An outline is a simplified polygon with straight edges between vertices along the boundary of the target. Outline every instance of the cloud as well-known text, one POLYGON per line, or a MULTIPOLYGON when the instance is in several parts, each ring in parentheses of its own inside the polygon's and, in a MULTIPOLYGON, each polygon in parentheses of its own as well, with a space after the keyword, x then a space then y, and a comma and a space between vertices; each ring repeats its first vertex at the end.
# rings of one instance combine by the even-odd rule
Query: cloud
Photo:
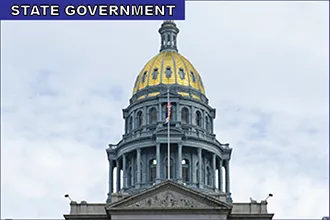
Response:
MULTIPOLYGON (((320 218, 329 213, 328 190, 329 117, 328 76, 329 43, 328 2, 190 2, 186 4, 187 21, 177 23, 181 31, 179 35, 179 51, 191 61, 199 71, 203 79, 211 106, 217 109, 215 132, 221 142, 229 142, 233 148, 231 176, 233 200, 247 202, 249 197, 259 200, 263 199, 271 192, 275 196, 269 199, 269 211, 274 212, 276 218, 320 218)), ((63 213, 68 213, 69 206, 63 195, 68 192, 74 200, 93 202, 102 202, 106 201, 108 168, 105 150, 107 144, 119 141, 123 132, 122 108, 126 107, 131 96, 135 78, 145 63, 159 51, 158 21, 142 22, 19 22, 7 21, 2 23, 2 167, 2 214, 1 218, 62 218, 63 213)))

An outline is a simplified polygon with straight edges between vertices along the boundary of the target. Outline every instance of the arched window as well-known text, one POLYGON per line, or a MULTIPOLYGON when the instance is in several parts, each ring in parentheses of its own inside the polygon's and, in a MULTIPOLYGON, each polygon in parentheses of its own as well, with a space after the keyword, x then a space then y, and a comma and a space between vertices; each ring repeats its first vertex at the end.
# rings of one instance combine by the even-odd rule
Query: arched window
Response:
POLYGON ((186 183, 190 181, 189 164, 190 166, 189 161, 190 160, 184 159, 182 161, 182 179, 184 183, 186 183))
POLYGON ((149 111, 149 123, 151 124, 155 124, 157 121, 157 113, 156 108, 151 108, 149 111))
POLYGON ((131 115, 128 120, 128 131, 130 132, 133 128, 133 118, 131 115))
POLYGON ((184 124, 188 124, 189 122, 189 111, 185 106, 183 109, 182 107, 181 116, 181 122, 184 124))
MULTIPOLYGON (((172 179, 174 175, 173 174, 173 161, 174 160, 170 159, 170 179, 172 179)), ((165 166, 165 170, 164 168, 165 172, 165 177, 168 178, 168 159, 166 158, 164 166, 165 166)))
POLYGON ((175 103, 171 103, 171 121, 176 121, 177 117, 177 107, 175 103))
POLYGON ((149 164, 150 170, 150 182, 155 183, 156 175, 156 171, 157 161, 155 159, 151 159, 153 160, 150 160, 149 164))
POLYGON ((196 124, 197 126, 201 126, 202 122, 201 121, 201 115, 200 111, 196 111, 196 119, 195 117, 196 121, 196 124))
POLYGON ((133 178, 132 174, 133 176, 132 172, 132 168, 131 165, 128 169, 127 176, 127 184, 128 188, 130 186, 132 186, 132 176, 133 178))
POLYGON ((206 172, 206 185, 209 185, 210 186, 212 182, 211 168, 208 166, 207 165, 206 172))
POLYGON ((137 115, 137 128, 141 128, 143 123, 143 116, 142 111, 139 111, 137 115))
POLYGON ((163 103, 162 106, 162 121, 165 121, 167 116, 167 103, 163 103))

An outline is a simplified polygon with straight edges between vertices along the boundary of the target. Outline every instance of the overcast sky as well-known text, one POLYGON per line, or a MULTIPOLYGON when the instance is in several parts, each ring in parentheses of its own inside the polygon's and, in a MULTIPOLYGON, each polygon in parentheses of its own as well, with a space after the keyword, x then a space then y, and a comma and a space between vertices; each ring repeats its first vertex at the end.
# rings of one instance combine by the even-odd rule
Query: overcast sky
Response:
MULTIPOLYGON (((231 176, 233 202, 249 202, 250 197, 259 201, 272 192, 275 196, 269 199, 268 211, 275 214, 275 218, 320 218, 329 214, 328 156, 329 68, 329 2, 187 2, 186 7, 186 21, 176 22, 181 30, 178 38, 179 52, 188 58, 199 71, 203 79, 210 105, 217 110, 215 129, 218 140, 224 143, 229 142, 233 149, 231 176)), ((69 213, 69 203, 62 195, 68 192, 75 201, 106 202, 108 166, 105 150, 109 143, 117 144, 123 132, 122 108, 127 107, 136 77, 146 62, 159 51, 159 34, 160 21, 90 22, 2 22, 2 97, 1 218, 62 218, 63 213, 69 213)))

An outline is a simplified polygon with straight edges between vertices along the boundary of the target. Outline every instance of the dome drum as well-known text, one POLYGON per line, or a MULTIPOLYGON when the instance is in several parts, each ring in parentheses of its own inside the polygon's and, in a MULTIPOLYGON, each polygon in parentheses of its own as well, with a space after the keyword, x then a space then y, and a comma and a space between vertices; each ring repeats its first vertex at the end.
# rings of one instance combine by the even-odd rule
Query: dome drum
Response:
MULTIPOLYGON (((171 96, 170 101, 172 106, 171 109, 172 114, 170 123, 171 125, 180 129, 187 130, 197 131, 201 133, 209 134, 209 138, 215 138, 210 134, 213 134, 213 121, 215 117, 215 110, 205 103, 199 102, 190 98, 186 98, 176 94, 176 96, 171 96)), ((167 97, 159 95, 159 96, 135 103, 123 110, 123 115, 125 122, 125 133, 124 137, 127 137, 131 133, 142 131, 154 131, 158 128, 165 126, 165 120, 167 111, 166 107, 167 103, 167 97)))

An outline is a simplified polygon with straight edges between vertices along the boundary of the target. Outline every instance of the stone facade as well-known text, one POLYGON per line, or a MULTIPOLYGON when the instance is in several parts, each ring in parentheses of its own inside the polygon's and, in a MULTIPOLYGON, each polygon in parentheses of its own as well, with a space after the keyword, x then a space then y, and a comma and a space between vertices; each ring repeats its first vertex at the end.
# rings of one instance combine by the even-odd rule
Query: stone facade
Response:
POLYGON ((181 219, 192 220, 215 219, 231 219, 236 220, 240 219, 267 220, 272 219, 273 215, 267 212, 267 201, 247 203, 227 203, 225 195, 219 197, 208 195, 192 189, 170 180, 166 180, 159 184, 138 193, 129 195, 127 194, 123 197, 109 204, 89 204, 82 202, 79 204, 75 202, 71 202, 71 213, 65 216, 66 220, 91 219, 110 219, 114 220, 125 219, 142 219, 146 220, 165 219, 181 219))
POLYGON ((71 202, 71 211, 69 215, 65 215, 65 219, 194 219, 271 219, 273 214, 267 214, 267 202, 236 203, 232 202, 230 187, 230 162, 232 150, 229 145, 220 143, 216 138, 214 131, 215 110, 208 104, 201 78, 194 67, 183 57, 177 53, 177 36, 179 30, 173 21, 165 21, 159 31, 161 35, 161 53, 151 60, 139 75, 135 83, 133 95, 127 108, 123 110, 123 117, 125 121, 125 132, 118 144, 110 144, 107 150, 109 165, 109 171, 108 196, 105 204, 92 204, 71 202), (169 123, 165 123, 168 110, 168 100, 171 104, 171 117, 169 123), (155 83, 149 82, 152 77, 155 83), (162 56, 157 64, 158 56, 162 56), (155 82, 159 76, 159 84, 155 82), (170 155, 168 155, 168 145, 170 149, 170 155), (168 167, 170 171, 170 177, 168 177, 168 167), (181 68, 184 64, 186 69, 181 68))

